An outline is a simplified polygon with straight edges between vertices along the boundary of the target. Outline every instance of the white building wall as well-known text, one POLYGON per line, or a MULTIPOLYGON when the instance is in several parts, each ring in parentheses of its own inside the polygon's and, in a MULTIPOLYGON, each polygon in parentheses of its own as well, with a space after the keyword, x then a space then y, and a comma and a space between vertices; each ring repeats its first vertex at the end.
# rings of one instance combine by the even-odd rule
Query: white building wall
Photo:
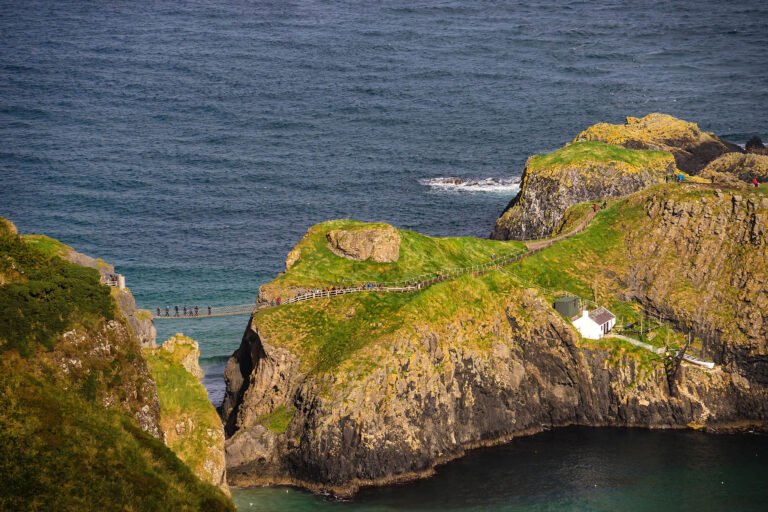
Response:
POLYGON ((584 338, 596 340, 601 339, 603 336, 600 325, 596 324, 588 315, 588 313, 585 309, 583 315, 574 321, 573 324, 579 332, 582 337, 584 338))

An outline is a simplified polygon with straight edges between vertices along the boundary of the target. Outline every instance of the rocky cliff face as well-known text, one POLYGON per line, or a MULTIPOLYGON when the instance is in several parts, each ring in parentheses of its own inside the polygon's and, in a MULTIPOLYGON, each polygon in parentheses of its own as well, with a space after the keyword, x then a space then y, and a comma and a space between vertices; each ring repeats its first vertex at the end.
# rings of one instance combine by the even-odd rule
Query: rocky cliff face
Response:
POLYGON ((752 154, 743 154, 731 153, 722 156, 713 161, 702 171, 701 176, 705 178, 715 175, 722 174, 730 176, 743 182, 751 183, 753 179, 757 179, 761 183, 768 182, 768 155, 752 154))
POLYGON ((491 237, 498 240, 543 238, 551 235, 563 219, 564 212, 572 205, 586 201, 598 201, 604 198, 624 196, 661 182, 674 173, 674 161, 671 155, 660 153, 645 154, 639 151, 624 150, 614 154, 613 148, 599 146, 589 147, 591 151, 578 151, 581 146, 577 144, 543 157, 533 157, 528 160, 523 175, 520 192, 497 220, 491 237), (646 157, 637 159, 634 153, 646 157))
POLYGON ((723 154, 731 152, 744 153, 739 146, 722 140, 715 135, 701 130, 696 123, 684 121, 665 114, 653 113, 641 118, 627 117, 624 125, 598 123, 588 128, 577 136, 573 141, 600 141, 635 149, 650 149, 668 151, 674 155, 677 167, 690 174, 696 174, 710 162, 723 154))
POLYGON ((158 349, 145 349, 144 353, 157 384, 160 403, 160 424, 164 434, 165 443, 192 471, 201 480, 216 486, 229 495, 229 491, 226 481, 226 470, 224 456, 224 430, 216 411, 210 402, 206 391, 200 382, 204 375, 198 363, 200 352, 197 342, 179 333, 164 342, 158 349))
MULTIPOLYGON (((768 196, 757 194, 747 196, 741 191, 708 190, 699 197, 682 197, 673 193, 649 196, 645 205, 647 216, 642 226, 627 238, 629 264, 624 280, 630 295, 655 311, 698 334, 703 340, 707 355, 732 372, 732 379, 751 382, 753 386, 768 386, 768 196)), ((758 394, 753 407, 762 412, 768 404, 765 395, 758 394)))
POLYGON ((72 385, 105 407, 118 407, 134 417, 141 429, 158 439, 162 439, 162 432, 159 425, 160 411, 156 386, 138 345, 130 329, 125 323, 115 320, 99 323, 97 328, 88 330, 76 329, 65 332, 57 342, 54 349, 43 357, 52 361, 57 369, 72 385))
POLYGON ((720 368, 710 371, 684 366, 681 379, 671 395, 661 364, 648 364, 610 346, 580 342, 572 329, 532 290, 518 290, 482 319, 460 316, 446 322, 416 328, 412 335, 399 337, 389 348, 379 347, 370 355, 380 363, 362 378, 353 378, 341 371, 316 375, 301 371, 300 354, 293 354, 260 332, 258 318, 251 323, 242 343, 227 365, 227 397, 223 412, 228 424, 227 459, 230 482, 236 485, 285 483, 344 494, 353 492, 361 485, 387 483, 429 474, 437 463, 461 456, 466 449, 500 442, 549 427, 573 424, 660 427, 681 427, 691 423, 715 427, 737 422, 764 424, 767 414, 764 387, 720 368), (267 418, 278 409, 292 411, 283 430, 271 428, 267 418))

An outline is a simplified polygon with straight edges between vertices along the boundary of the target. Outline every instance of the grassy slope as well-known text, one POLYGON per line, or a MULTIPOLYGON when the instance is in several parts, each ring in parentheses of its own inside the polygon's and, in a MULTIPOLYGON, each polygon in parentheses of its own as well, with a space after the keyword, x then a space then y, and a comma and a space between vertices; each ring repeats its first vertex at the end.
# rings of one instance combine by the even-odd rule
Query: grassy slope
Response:
POLYGON ((0 218, 0 275, 8 278, 0 284, 0 412, 0 510, 228 510, 232 510, 231 502, 217 489, 198 480, 165 445, 142 432, 129 414, 103 407, 95 390, 102 385, 121 387, 121 378, 135 378, 120 374, 121 369, 131 369, 130 358, 140 357, 137 347, 121 347, 112 366, 101 368, 102 358, 88 354, 77 354, 78 359, 97 366, 82 368, 89 375, 81 382, 74 382, 49 363, 49 354, 64 331, 76 328, 83 334, 114 317, 115 308, 107 288, 100 285, 97 271, 68 263, 59 258, 56 243, 30 244, 13 233, 5 220, 0 218))
POLYGON ((67 262, 58 257, 59 246, 46 238, 37 238, 35 243, 28 243, 21 237, 11 232, 9 225, 3 222, 0 227, 0 275, 4 276, 5 285, 0 286, 0 309, 3 313, 0 317, 0 352, 14 349, 23 354, 29 354, 38 344, 50 349, 59 334, 76 327, 90 328, 102 320, 114 318, 115 308, 108 289, 100 285, 98 271, 67 262))
POLYGON ((211 481, 214 476, 207 472, 205 465, 211 445, 211 440, 206 432, 210 429, 215 431, 221 429, 221 420, 208 398, 207 392, 201 383, 181 365, 180 361, 192 348, 177 345, 173 353, 160 348, 143 350, 157 387, 161 410, 161 421, 162 429, 166 434, 166 443, 194 472, 206 481, 211 481), (176 432, 175 425, 188 419, 195 425, 190 432, 180 434, 176 432))
POLYGON ((550 153, 531 157, 528 162, 530 169, 536 171, 548 168, 570 166, 587 162, 599 162, 627 164, 627 169, 638 170, 645 167, 654 167, 664 163, 664 168, 670 161, 671 155, 665 151, 654 151, 635 149, 627 149, 623 147, 596 141, 587 141, 570 144, 550 153))
MULTIPOLYGON (((363 375, 378 365, 373 352, 364 348, 386 347, 396 342, 399 337, 412 335, 420 326, 449 322, 458 318, 471 318, 481 322, 499 311, 508 295, 523 287, 535 287, 551 301, 560 292, 569 292, 609 307, 625 323, 638 322, 642 315, 639 305, 616 299, 620 286, 616 278, 627 265, 623 234, 639 227, 644 216, 643 202, 636 196, 612 202, 606 209, 601 211, 585 231, 511 265, 478 278, 468 276, 435 285, 419 293, 403 294, 368 294, 340 297, 262 311, 256 316, 255 323, 268 341, 281 344, 301 355, 305 370, 317 373, 333 371, 341 367, 348 369, 351 375, 363 375)), ((651 363, 657 359, 654 355, 621 341, 583 342, 587 346, 612 349, 616 353, 628 354, 643 362, 651 363)), ((661 346, 667 341, 674 345, 682 340, 682 334, 663 328, 652 338, 643 337, 644 341, 661 346)), ((304 252, 305 262, 323 261, 324 266, 340 265, 346 266, 352 263, 331 255, 313 256, 311 247, 304 252)), ((672 189, 694 196, 709 192, 687 191, 670 186, 658 186, 655 190, 672 189)), ((279 279, 303 281, 292 275, 293 269, 279 279)), ((409 261, 408 247, 404 245, 402 255, 403 261, 409 261)), ((325 252, 324 246, 318 243, 314 249, 325 252)), ((574 213, 574 218, 582 218, 581 210, 574 213)), ((461 243, 473 244, 469 238, 461 243)), ((480 246, 488 241, 478 240, 480 246)))
POLYGON ((527 167, 530 171, 539 173, 546 172, 553 172, 564 167, 582 166, 593 163, 611 163, 617 168, 626 172, 637 172, 643 169, 653 169, 663 172, 674 159, 670 153, 662 151, 639 150, 627 149, 620 146, 594 141, 587 141, 569 144, 558 150, 547 154, 533 156, 528 160, 527 167))
POLYGON ((436 238, 400 229, 401 242, 400 257, 396 263, 382 263, 353 261, 334 255, 327 246, 326 235, 331 229, 352 229, 364 227, 365 223, 348 220, 334 220, 315 225, 295 247, 301 251, 300 258, 287 273, 281 275, 269 285, 274 289, 297 287, 320 287, 350 283, 358 284, 368 282, 397 282, 415 278, 420 275, 446 268, 459 268, 490 261, 494 253, 500 257, 522 251, 524 246, 520 242, 486 240, 468 237, 436 238))

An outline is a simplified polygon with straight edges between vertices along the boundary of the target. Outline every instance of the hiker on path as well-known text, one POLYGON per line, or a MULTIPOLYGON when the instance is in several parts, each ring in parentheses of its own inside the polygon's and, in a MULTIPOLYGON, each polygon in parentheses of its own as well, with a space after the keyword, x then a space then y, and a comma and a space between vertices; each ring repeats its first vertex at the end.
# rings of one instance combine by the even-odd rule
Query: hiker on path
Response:
POLYGON ((753 178, 752 183, 756 189, 759 185, 757 178, 753 178))
POLYGON ((596 212, 598 207, 597 208, 597 203, 593 203, 592 208, 593 208, 593 212, 597 213, 596 212))

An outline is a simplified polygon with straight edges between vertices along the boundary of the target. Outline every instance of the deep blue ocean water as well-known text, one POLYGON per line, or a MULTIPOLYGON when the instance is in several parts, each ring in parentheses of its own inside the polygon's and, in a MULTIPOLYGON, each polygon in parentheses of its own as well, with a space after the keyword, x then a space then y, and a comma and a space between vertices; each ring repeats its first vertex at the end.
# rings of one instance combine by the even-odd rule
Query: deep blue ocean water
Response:
MULTIPOLYGON (((285 255, 309 226, 325 219, 347 217, 382 221, 436 235, 488 235, 494 220, 515 193, 509 179, 520 175, 526 156, 557 148, 589 124, 660 111, 698 122, 701 126, 742 144, 753 133, 768 139, 768 3, 755 1, 579 1, 399 1, 127 2, 1 1, 0 6, 0 214, 14 220, 22 231, 46 233, 118 266, 141 306, 151 308, 172 304, 226 305, 252 302, 259 286, 282 269, 285 255), (481 181, 480 185, 455 189, 433 186, 438 178, 452 176, 481 181)), ((212 401, 220 401, 222 360, 237 347, 247 318, 233 317, 197 322, 157 323, 161 340, 180 330, 200 340, 212 401)))

